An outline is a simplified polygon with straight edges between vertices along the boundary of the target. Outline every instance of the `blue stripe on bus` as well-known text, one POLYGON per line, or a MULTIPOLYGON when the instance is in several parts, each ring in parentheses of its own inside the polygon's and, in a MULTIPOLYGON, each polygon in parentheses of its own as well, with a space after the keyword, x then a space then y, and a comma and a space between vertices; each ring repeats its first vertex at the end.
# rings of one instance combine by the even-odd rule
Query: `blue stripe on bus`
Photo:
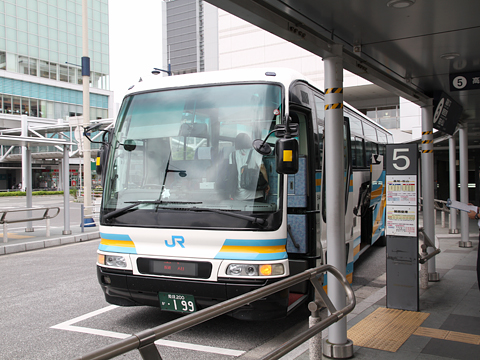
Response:
POLYGON ((275 253, 239 253, 225 252, 221 252, 215 256, 215 259, 239 260, 260 260, 258 261, 274 260, 287 259, 287 252, 275 253))
POLYGON ((131 241, 131 239, 129 235, 120 234, 116 234, 100 233, 100 237, 107 240, 114 240, 127 241, 131 241))
POLYGON ((125 247, 113 246, 106 245, 100 244, 98 249, 101 251, 112 252, 120 253, 137 254, 136 249, 134 248, 125 247))
POLYGON ((283 238, 281 239, 271 239, 257 240, 235 239, 226 239, 223 245, 224 246, 279 246, 286 245, 287 238, 283 238))

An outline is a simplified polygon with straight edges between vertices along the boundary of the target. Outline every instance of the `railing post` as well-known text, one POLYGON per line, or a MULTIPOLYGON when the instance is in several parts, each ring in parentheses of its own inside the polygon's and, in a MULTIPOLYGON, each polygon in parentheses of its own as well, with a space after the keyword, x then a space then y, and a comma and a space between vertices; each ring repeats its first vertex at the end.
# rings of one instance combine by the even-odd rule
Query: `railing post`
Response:
POLYGON ((81 204, 81 231, 83 234, 84 230, 84 204, 81 204))
POLYGON ((50 237, 50 218, 46 218, 46 237, 50 237))
POLYGON ((8 240, 7 228, 7 224, 5 221, 3 224, 3 241, 5 244, 8 240))
MULTIPOLYGON (((309 356, 310 360, 317 360, 321 358, 322 350, 322 341, 323 343, 322 335, 322 331, 316 335, 310 338, 309 343, 309 356)), ((309 318, 309 326, 310 328, 322 321, 320 311, 322 308, 321 302, 317 300, 318 301, 313 301, 309 303, 308 307, 311 312, 311 316, 309 318)))

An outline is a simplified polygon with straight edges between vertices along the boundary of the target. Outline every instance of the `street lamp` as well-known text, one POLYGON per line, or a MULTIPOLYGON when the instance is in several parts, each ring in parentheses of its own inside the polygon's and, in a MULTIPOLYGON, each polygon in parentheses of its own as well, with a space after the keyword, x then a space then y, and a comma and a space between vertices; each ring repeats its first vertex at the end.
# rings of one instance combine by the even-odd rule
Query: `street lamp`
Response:
POLYGON ((161 73, 162 72, 164 72, 168 74, 168 76, 172 76, 171 65, 172 64, 168 64, 168 70, 158 69, 160 68, 154 68, 154 70, 152 70, 152 74, 157 75, 161 73))

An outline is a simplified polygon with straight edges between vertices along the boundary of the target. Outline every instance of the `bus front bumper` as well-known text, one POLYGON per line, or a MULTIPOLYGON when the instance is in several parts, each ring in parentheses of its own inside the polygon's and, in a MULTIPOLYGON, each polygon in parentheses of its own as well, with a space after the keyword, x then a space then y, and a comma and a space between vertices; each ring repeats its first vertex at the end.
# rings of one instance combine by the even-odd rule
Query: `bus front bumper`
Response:
MULTIPOLYGON (((186 294, 194 296, 198 310, 205 308, 265 286, 272 282, 265 281, 252 283, 227 281, 217 282, 199 281, 134 275, 127 271, 121 272, 102 267, 97 265, 97 276, 107 302, 121 306, 135 306, 142 305, 160 307, 158 292, 163 292, 175 294, 186 294)), ((241 307, 227 314, 233 317, 245 320, 265 320, 283 317, 287 315, 288 301, 288 290, 284 290, 241 307)))

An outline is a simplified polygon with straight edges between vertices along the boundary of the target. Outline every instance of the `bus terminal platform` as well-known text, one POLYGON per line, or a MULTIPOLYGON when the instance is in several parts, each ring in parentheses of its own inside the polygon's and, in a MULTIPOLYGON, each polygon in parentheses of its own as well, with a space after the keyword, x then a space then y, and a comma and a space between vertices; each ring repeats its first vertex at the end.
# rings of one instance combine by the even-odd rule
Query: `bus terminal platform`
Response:
MULTIPOLYGON (((476 268, 478 241, 478 228, 475 221, 469 221, 470 240, 472 244, 471 248, 459 247, 460 234, 449 234, 448 228, 443 228, 437 220, 436 231, 437 246, 442 250, 436 257, 436 269, 440 276, 440 281, 428 283, 428 289, 420 289, 420 312, 406 311, 386 308, 386 297, 385 274, 374 280, 376 291, 369 291, 367 297, 362 296, 362 288, 356 290, 357 304, 354 310, 347 317, 348 338, 354 342, 354 359, 420 359, 424 360, 443 359, 457 359, 468 360, 480 358, 480 292, 477 281, 476 268)), ((46 238, 45 229, 36 227, 34 232, 30 233, 18 231, 9 232, 9 239, 7 243, 0 243, 0 256, 4 255, 91 240, 99 239, 99 226, 87 228, 82 233, 79 225, 71 227, 72 234, 62 235, 62 228, 52 228, 50 236, 46 238)), ((308 341, 281 358, 285 360, 297 360, 322 359, 321 353, 310 357, 308 341)), ((329 330, 325 330, 322 335, 325 339, 329 330)))
MULTIPOLYGON (((382 287, 371 295, 363 299, 357 295, 360 288, 356 290, 357 304, 355 308, 347 317, 347 337, 354 343, 354 359, 390 359, 427 360, 456 359, 467 360, 480 359, 480 292, 476 271, 479 231, 476 221, 469 221, 469 237, 472 244, 471 248, 459 247, 460 234, 449 234, 449 228, 443 228, 438 219, 435 231, 441 253, 436 256, 436 269, 440 276, 440 281, 428 283, 428 289, 420 289, 419 312, 408 311, 386 308, 386 286, 382 287)), ((310 356, 308 341, 281 359, 292 359, 301 360, 322 359, 321 355, 317 354, 310 356)), ((385 283, 385 277, 375 280, 377 287, 379 282, 385 283)), ((328 330, 324 330, 322 337, 326 338, 328 330)))

